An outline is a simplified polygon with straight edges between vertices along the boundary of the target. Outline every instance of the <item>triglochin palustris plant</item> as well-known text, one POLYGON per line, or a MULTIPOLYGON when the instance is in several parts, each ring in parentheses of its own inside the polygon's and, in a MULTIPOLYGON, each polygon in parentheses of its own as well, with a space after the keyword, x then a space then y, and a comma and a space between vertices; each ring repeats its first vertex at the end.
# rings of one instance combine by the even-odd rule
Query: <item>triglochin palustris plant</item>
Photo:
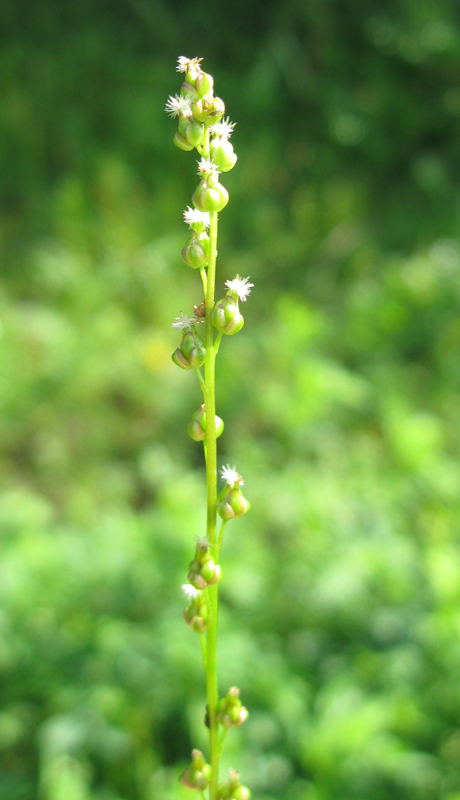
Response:
POLYGON ((241 784, 238 772, 231 770, 227 781, 219 784, 219 763, 226 733, 229 728, 242 726, 248 715, 247 709, 240 703, 238 687, 231 687, 226 696, 219 698, 216 659, 218 616, 218 585, 222 577, 219 558, 226 522, 241 516, 249 510, 249 504, 242 492, 243 480, 234 467, 227 466, 220 469, 224 487, 217 495, 217 463, 216 440, 223 432, 224 423, 215 413, 215 361, 223 335, 235 335, 245 324, 238 304, 247 300, 253 285, 247 278, 236 277, 225 282, 225 295, 215 300, 218 215, 228 203, 229 196, 218 175, 233 168, 237 160, 230 139, 235 124, 224 118, 225 103, 213 93, 213 77, 202 70, 201 58, 178 58, 177 71, 186 75, 178 94, 169 98, 166 104, 166 112, 179 121, 174 143, 184 151, 197 150, 200 157, 198 164, 199 183, 192 197, 193 207, 188 206, 184 213, 184 220, 191 230, 182 250, 182 258, 189 267, 200 271, 205 299, 194 307, 193 314, 187 316, 181 312, 172 325, 182 333, 182 340, 172 356, 173 362, 182 369, 195 371, 203 394, 203 403, 193 416, 186 430, 193 440, 204 444, 207 482, 207 519, 205 536, 197 540, 194 555, 188 566, 188 582, 182 586, 189 602, 183 614, 187 625, 200 636, 206 678, 207 702, 205 722, 209 729, 209 764, 199 750, 193 750, 191 764, 180 777, 184 785, 200 792, 203 798, 207 789, 209 799, 250 800, 250 791, 241 784), (222 519, 219 532, 216 523, 217 514, 222 519))

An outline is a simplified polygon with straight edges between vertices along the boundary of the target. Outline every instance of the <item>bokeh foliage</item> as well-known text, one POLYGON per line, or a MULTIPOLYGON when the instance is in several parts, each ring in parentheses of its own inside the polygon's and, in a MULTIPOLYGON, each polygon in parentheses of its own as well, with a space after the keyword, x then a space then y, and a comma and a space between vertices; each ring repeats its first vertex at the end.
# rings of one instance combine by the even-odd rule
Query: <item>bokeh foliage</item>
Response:
POLYGON ((228 527, 222 563, 221 687, 238 684, 252 716, 229 740, 226 766, 238 766, 257 800, 460 800, 460 553, 460 371, 459 121, 460 11, 454 0, 355 0, 312 0, 225 5, 96 0, 4 0, 1 6, 0 215, 0 444, 0 796, 8 800, 179 800, 191 795, 176 782, 192 746, 206 746, 203 724, 204 687, 197 640, 183 623, 181 590, 195 535, 203 533, 204 485, 201 449, 184 435, 186 424, 199 403, 198 387, 169 361, 177 342, 170 321, 198 301, 196 276, 178 257, 187 234, 180 217, 195 185, 193 158, 172 147, 173 126, 162 113, 166 97, 179 86, 173 67, 178 54, 202 55, 237 126, 233 139, 240 162, 225 179, 232 198, 222 217, 219 247, 221 282, 239 272, 255 282, 242 334, 222 345, 218 366, 218 412, 227 422, 220 456, 242 471, 252 513, 228 527))

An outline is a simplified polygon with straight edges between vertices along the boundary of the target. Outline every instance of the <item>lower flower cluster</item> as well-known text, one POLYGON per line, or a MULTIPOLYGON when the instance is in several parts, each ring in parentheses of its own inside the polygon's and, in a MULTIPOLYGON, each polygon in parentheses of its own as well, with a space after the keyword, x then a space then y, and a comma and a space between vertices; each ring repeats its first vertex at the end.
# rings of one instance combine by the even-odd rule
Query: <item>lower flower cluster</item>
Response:
MULTIPOLYGON (((211 766, 207 764, 201 751, 194 749, 192 752, 192 761, 189 767, 185 769, 180 778, 181 783, 188 788, 203 792, 209 785, 211 781, 211 766)), ((230 769, 228 780, 220 785, 218 789, 218 797, 224 800, 250 800, 251 794, 250 790, 241 784, 240 776, 237 771, 230 769)))

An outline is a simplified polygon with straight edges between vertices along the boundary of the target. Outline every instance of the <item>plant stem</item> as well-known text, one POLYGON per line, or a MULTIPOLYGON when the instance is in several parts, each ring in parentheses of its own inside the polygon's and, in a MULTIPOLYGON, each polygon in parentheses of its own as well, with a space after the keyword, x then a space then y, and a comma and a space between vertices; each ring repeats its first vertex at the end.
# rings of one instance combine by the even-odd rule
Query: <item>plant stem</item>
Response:
POLYGON ((205 395, 205 383, 201 373, 201 371, 199 368, 195 368, 196 373, 202 390, 204 395, 205 395))
MULTIPOLYGON (((217 212, 210 212, 210 241, 206 296, 206 332, 205 389, 206 435, 207 511, 207 536, 211 552, 215 550, 216 542, 217 467, 215 412, 215 357, 213 328, 211 321, 211 314, 214 304, 217 245, 217 229, 218 221, 217 212)), ((218 584, 208 587, 209 606, 208 611, 206 669, 206 678, 209 715, 211 780, 209 791, 209 800, 217 800, 218 775, 220 751, 217 736, 216 709, 218 698, 217 664, 216 660, 218 616, 218 584)))
POLYGON ((200 641, 202 653, 203 663, 205 671, 206 671, 207 654, 206 651, 206 638, 205 636, 202 632, 200 635, 200 641))
POLYGON ((224 520, 223 519, 220 529, 217 545, 216 557, 216 561, 218 561, 222 544, 226 523, 228 521, 224 520))
POLYGON ((206 271, 205 267, 201 267, 200 270, 200 275, 202 280, 204 295, 206 295, 207 287, 207 278, 206 271))
POLYGON ((222 732, 219 740, 219 744, 220 752, 222 751, 223 745, 228 728, 224 728, 222 732))
POLYGON ((214 345, 215 353, 217 355, 223 335, 223 331, 219 331, 216 337, 214 345))

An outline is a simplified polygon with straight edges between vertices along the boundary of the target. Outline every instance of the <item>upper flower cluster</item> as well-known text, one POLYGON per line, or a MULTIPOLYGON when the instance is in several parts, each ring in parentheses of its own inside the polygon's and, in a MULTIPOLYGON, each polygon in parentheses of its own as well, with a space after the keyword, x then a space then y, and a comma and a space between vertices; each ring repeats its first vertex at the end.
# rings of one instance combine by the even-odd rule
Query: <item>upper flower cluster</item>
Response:
POLYGON ((178 129, 174 138, 175 145, 187 152, 195 148, 209 163, 214 165, 214 172, 226 172, 233 168, 237 159, 229 140, 235 126, 228 117, 223 119, 226 104, 218 97, 214 96, 214 81, 212 76, 204 72, 201 66, 202 58, 190 58, 186 56, 179 56, 176 70, 185 75, 179 94, 170 96, 166 103, 165 110, 173 118, 178 118, 178 129))

